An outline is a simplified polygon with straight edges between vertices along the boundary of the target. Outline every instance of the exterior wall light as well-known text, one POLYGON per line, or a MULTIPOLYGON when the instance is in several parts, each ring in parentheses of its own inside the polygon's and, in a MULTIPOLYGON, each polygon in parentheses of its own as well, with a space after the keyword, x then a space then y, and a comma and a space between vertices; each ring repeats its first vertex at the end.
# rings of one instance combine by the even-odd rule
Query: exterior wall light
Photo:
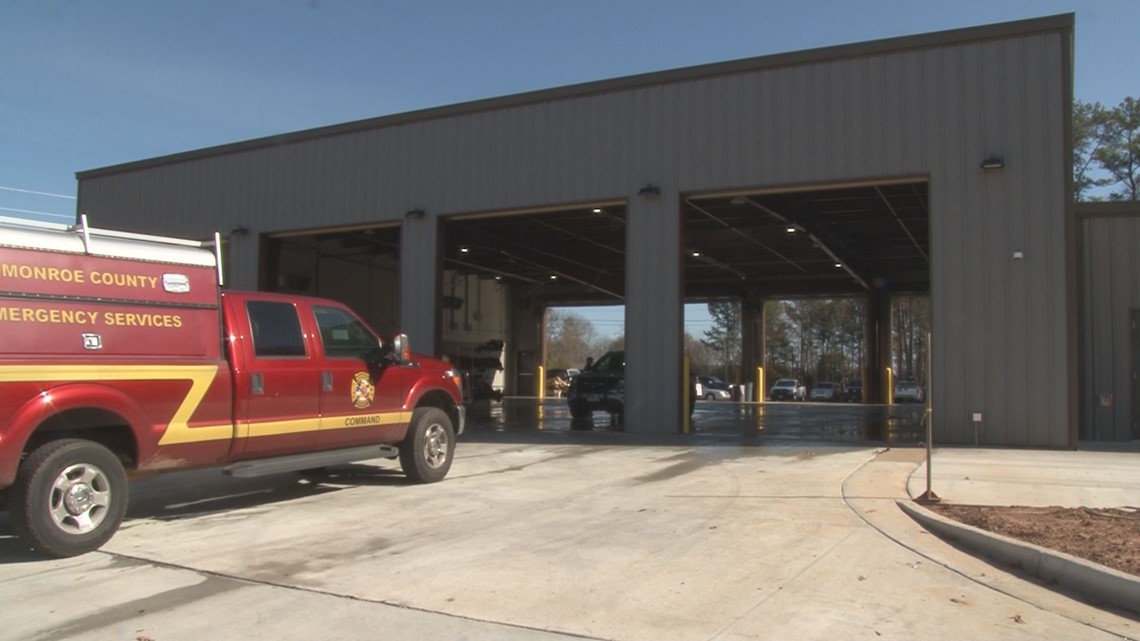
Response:
POLYGON ((989 156, 981 162, 981 168, 987 170, 1003 168, 1005 165, 1004 160, 998 156, 989 156))
POLYGON ((660 188, 650 182, 640 189, 638 193, 641 196, 655 196, 660 195, 660 188))
POLYGON ((405 213, 405 218, 413 218, 420 219, 425 216, 425 211, 419 208, 415 208, 410 210, 405 213))

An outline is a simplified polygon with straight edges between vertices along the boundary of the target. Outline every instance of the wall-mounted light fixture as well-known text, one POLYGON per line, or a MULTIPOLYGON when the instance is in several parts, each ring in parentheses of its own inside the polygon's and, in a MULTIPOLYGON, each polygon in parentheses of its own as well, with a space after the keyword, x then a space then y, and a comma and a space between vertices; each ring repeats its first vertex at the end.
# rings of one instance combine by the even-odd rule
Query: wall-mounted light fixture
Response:
POLYGON ((248 235, 250 230, 243 225, 239 225, 230 231, 230 236, 243 236, 248 235))
POLYGON ((983 160, 980 166, 983 169, 987 170, 1004 168, 1005 164, 1002 157, 991 155, 983 160))
POLYGON ((690 251, 690 255, 695 258, 701 256, 701 254, 699 250, 695 249, 692 249, 688 251, 690 251))
POLYGON ((639 196, 655 196, 660 195, 660 189, 656 184, 648 183, 638 191, 639 196))
POLYGON ((459 250, 461 254, 468 254, 470 251, 469 247, 465 245, 461 245, 463 246, 460 246, 459 250))
POLYGON ((420 219, 424 217, 426 212, 420 208, 416 208, 410 210, 405 213, 405 218, 413 218, 420 219))
POLYGON ((786 233, 790 234, 794 234, 798 230, 797 226, 793 224, 789 224, 786 228, 786 233))

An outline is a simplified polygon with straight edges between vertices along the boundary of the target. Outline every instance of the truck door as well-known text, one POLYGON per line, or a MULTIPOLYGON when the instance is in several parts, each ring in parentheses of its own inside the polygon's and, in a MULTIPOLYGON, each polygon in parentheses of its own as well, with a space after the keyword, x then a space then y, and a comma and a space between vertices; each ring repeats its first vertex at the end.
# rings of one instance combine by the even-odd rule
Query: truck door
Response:
POLYGON ((312 349, 303 332, 296 303, 288 301, 250 299, 245 301, 245 312, 248 318, 251 341, 246 342, 246 371, 237 372, 235 398, 246 400, 245 412, 237 409, 238 435, 248 435, 244 458, 272 456, 316 449, 319 438, 320 371, 312 349))
POLYGON ((320 406, 323 447, 345 447, 378 443, 390 443, 401 439, 408 420, 402 406, 411 380, 404 369, 393 365, 379 365, 374 359, 381 341, 369 328, 346 308, 323 304, 313 304, 313 315, 319 335, 321 382, 320 406))

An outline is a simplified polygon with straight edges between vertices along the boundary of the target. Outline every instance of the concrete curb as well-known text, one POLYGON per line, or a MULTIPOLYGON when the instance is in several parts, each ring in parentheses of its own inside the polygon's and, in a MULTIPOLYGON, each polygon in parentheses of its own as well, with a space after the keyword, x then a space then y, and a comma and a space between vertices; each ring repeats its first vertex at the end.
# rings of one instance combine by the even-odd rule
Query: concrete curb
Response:
POLYGON ((974 552, 987 556, 1002 563, 1019 567, 1033 575, 1079 593, 1091 600, 1140 614, 1140 578, 1066 554, 979 529, 944 517, 911 502, 897 500, 896 505, 929 531, 944 539, 957 542, 974 552))

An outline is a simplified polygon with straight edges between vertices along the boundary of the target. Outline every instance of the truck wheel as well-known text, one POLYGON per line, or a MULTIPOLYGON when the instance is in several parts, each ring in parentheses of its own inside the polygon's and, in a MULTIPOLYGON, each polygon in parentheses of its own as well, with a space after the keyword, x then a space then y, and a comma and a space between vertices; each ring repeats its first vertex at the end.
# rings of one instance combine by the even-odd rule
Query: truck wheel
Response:
POLYGON ((404 474, 415 483, 430 483, 442 480, 448 472, 452 462, 455 445, 454 427, 447 413, 441 409, 433 407, 422 407, 414 411, 407 435, 399 448, 399 457, 404 474))
POLYGON ((128 485, 122 464, 114 454, 102 445, 82 439, 68 439, 51 442, 35 450, 20 466, 15 483, 10 491, 10 514, 14 527, 22 539, 43 553, 58 557, 69 557, 96 550, 108 541, 117 530, 125 514, 128 497, 128 485))
POLYGON ((592 414, 592 408, 586 405, 586 403, 581 401, 569 401, 568 404, 569 409, 572 419, 579 420, 590 418, 592 414))

